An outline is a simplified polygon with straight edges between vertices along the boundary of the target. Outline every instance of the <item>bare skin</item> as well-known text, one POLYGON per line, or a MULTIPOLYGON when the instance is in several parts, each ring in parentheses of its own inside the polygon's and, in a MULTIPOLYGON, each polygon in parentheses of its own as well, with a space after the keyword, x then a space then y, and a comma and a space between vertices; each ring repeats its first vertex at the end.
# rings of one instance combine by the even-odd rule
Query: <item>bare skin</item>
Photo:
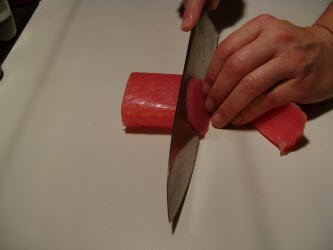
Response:
MULTIPOLYGON (((182 31, 189 31, 195 26, 198 21, 203 8, 205 4, 206 0, 183 0, 183 2, 185 7, 185 11, 183 17, 183 21, 181 27, 182 31)), ((217 7, 219 0, 207 0, 207 5, 210 10, 215 10, 217 7)))
MULTIPOLYGON (((207 95, 205 106, 208 112, 212 113, 212 125, 218 128, 224 127, 230 123, 239 126, 250 122, 270 109, 293 102, 303 104, 316 103, 333 97, 333 1, 318 20, 310 27, 300 27, 288 22, 269 15, 261 15, 251 20, 231 34, 218 45, 207 72, 203 90, 207 95)), ((192 19, 192 25, 200 14, 204 0, 191 0, 196 3, 200 10, 188 14, 192 19)), ((187 6, 191 5, 189 0, 187 0, 187 6)))

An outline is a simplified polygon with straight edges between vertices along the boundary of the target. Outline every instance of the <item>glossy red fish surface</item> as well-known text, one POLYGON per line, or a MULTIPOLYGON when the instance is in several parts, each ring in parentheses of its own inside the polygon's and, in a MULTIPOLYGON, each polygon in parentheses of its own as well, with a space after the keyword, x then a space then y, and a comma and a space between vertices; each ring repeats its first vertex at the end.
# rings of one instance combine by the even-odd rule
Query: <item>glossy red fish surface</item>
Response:
POLYGON ((123 125, 130 128, 140 127, 141 128, 151 128, 172 129, 175 111, 181 80, 181 75, 149 73, 143 73, 133 72, 129 77, 126 87, 122 103, 121 112, 123 125))
POLYGON ((307 121, 307 117, 305 113, 300 109, 300 107, 293 103, 287 105, 273 109, 252 122, 258 131, 279 148, 280 152, 284 154, 296 148, 301 139, 302 139, 306 121, 307 121))
MULTIPOLYGON (((137 128, 147 131, 147 129, 162 129, 171 131, 173 126, 174 118, 182 75, 149 73, 143 73, 133 72, 129 77, 123 99, 121 111, 123 125, 130 129, 137 128)), ((204 107, 204 103, 205 97, 202 88, 203 81, 198 79, 192 78, 188 84, 186 101, 188 117, 190 123, 198 133, 201 139, 207 133, 209 124, 209 116, 204 107)))
MULTIPOLYGON (((121 112, 123 125, 129 129, 139 129, 139 131, 155 131, 164 130, 171 134, 173 125, 179 90, 181 82, 181 75, 172 74, 150 73, 144 73, 134 72, 129 76, 122 103, 121 112)), ((273 109, 252 122, 255 128, 270 141, 279 148, 282 155, 296 148, 303 136, 304 129, 307 118, 306 114, 296 104, 292 103, 287 105, 273 109)), ((186 100, 188 120, 193 127, 198 133, 199 137, 202 139, 208 131, 210 118, 204 107, 205 96, 202 90, 203 80, 192 78, 187 86, 187 98, 186 100)))

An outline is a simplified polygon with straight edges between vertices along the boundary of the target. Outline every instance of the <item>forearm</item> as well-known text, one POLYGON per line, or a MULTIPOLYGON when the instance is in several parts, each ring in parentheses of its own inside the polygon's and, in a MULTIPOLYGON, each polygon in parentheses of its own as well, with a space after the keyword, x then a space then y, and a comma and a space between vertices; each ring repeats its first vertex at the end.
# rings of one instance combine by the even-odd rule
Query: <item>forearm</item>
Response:
POLYGON ((324 12, 320 17, 315 23, 315 25, 320 26, 323 28, 324 28, 327 30, 332 34, 333 34, 333 2, 331 2, 324 12))

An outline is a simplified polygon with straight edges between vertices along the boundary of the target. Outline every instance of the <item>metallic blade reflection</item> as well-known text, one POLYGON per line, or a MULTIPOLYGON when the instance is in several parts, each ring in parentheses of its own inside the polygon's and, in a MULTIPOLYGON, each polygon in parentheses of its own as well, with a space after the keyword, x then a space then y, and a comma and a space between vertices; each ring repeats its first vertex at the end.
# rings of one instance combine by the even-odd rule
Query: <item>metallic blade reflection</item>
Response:
POLYGON ((171 223, 181 203, 190 182, 197 155, 200 140, 196 132, 187 120, 186 99, 186 91, 189 80, 193 77, 204 79, 204 77, 217 44, 218 36, 214 26, 208 16, 206 10, 202 15, 198 23, 191 33, 188 48, 184 69, 182 81, 179 94, 175 117, 173 130, 170 147, 168 180, 167 185, 168 216, 171 223))

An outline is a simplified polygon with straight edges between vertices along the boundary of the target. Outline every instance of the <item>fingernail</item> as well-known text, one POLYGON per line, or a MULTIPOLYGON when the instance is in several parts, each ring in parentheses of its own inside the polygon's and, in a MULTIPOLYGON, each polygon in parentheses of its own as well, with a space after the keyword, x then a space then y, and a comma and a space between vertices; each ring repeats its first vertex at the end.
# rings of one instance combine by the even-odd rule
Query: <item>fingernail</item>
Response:
POLYGON ((212 124, 214 127, 221 128, 223 124, 223 120, 222 116, 218 113, 216 114, 214 114, 212 118, 212 124))
POLYGON ((215 105, 212 99, 211 98, 207 98, 206 103, 205 101, 205 106, 206 110, 210 113, 212 113, 215 107, 215 105))
POLYGON ((210 89, 210 85, 206 82, 204 82, 202 89, 203 92, 207 95, 209 93, 210 89))
POLYGON ((185 17, 184 17, 181 25, 181 29, 185 31, 187 31, 189 28, 191 24, 192 20, 192 16, 190 15, 185 17))

